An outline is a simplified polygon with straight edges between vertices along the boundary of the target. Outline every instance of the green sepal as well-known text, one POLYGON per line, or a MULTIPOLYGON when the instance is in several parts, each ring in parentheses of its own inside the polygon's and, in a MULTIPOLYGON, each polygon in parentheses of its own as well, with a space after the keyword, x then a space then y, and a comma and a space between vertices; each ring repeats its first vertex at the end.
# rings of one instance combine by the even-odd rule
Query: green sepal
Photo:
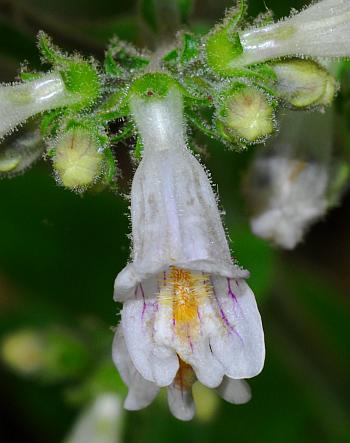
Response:
POLYGON ((157 99, 164 98, 172 87, 175 87, 182 90, 181 85, 173 78, 167 74, 157 72, 155 73, 147 73, 136 79, 131 85, 129 92, 129 96, 136 95, 143 97, 153 98, 157 99))
POLYGON ((202 77, 195 75, 189 76, 184 76, 181 80, 181 84, 186 91, 184 94, 186 99, 190 100, 197 105, 212 107, 213 97, 216 93, 214 88, 207 80, 202 77))
POLYGON ((42 77, 43 75, 42 73, 34 72, 24 72, 24 71, 19 74, 20 80, 24 81, 23 82, 36 80, 42 77))
POLYGON ((178 49, 174 48, 176 49, 173 49, 164 55, 162 59, 164 61, 162 62, 173 64, 177 62, 179 55, 178 49))
POLYGON ((87 61, 77 55, 70 56, 61 52, 59 48, 54 45, 48 35, 41 31, 38 35, 38 44, 39 50, 44 60, 53 65, 55 71, 59 72, 67 90, 74 96, 73 102, 70 106, 71 109, 79 110, 92 105, 101 94, 101 86, 98 72, 93 60, 87 61))
POLYGON ((184 33, 182 36, 182 49, 180 57, 180 62, 183 63, 188 63, 198 58, 200 51, 200 42, 199 38, 193 35, 188 33, 184 33))
POLYGON ((142 54, 133 46, 120 40, 116 36, 110 42, 108 51, 107 51, 114 60, 118 66, 119 65, 124 68, 126 72, 130 72, 132 70, 139 70, 144 68, 149 65, 150 61, 148 57, 142 54))
POLYGON ((38 48, 41 55, 44 61, 50 64, 54 65, 64 63, 67 58, 56 45, 54 45, 50 37, 43 31, 39 31, 37 39, 38 39, 38 48))
POLYGON ((106 100, 98 109, 96 112, 96 116, 101 123, 107 123, 112 120, 119 118, 126 117, 129 113, 128 97, 128 93, 126 89, 121 89, 111 94, 106 100))
POLYGON ((105 162, 104 170, 103 181, 114 188, 116 188, 116 182, 115 180, 117 172, 117 168, 116 161, 113 154, 112 150, 110 148, 106 148, 103 153, 104 155, 104 164, 105 162))
POLYGON ((244 17, 247 9, 246 2, 242 0, 238 2, 238 6, 230 10, 222 23, 215 27, 213 31, 206 37, 205 46, 205 57, 208 65, 212 70, 220 75, 227 76, 235 75, 232 71, 231 65, 232 61, 243 53, 243 48, 237 31, 236 30, 239 23, 244 17))
POLYGON ((60 109, 56 109, 49 112, 46 112, 43 116, 41 120, 40 127, 40 132, 42 137, 45 138, 50 137, 54 137, 57 133, 59 129, 62 117, 65 113, 60 109))
POLYGON ((123 77, 124 73, 124 71, 120 65, 114 60, 113 55, 111 49, 106 52, 104 63, 104 69, 107 75, 113 77, 123 77))
POLYGON ((199 113, 192 110, 187 109, 185 112, 185 115, 189 122, 197 129, 210 138, 216 139, 220 139, 220 135, 217 131, 215 126, 214 126, 203 118, 199 113))
POLYGON ((70 93, 81 97, 74 106, 74 109, 81 109, 92 105, 99 97, 101 93, 101 86, 98 73, 95 67, 90 63, 84 60, 73 60, 66 61, 66 67, 60 73, 67 89, 70 93))
POLYGON ((134 126, 132 122, 127 122, 123 127, 117 134, 110 136, 110 142, 113 143, 117 143, 128 138, 130 138, 133 133, 134 129, 134 126))

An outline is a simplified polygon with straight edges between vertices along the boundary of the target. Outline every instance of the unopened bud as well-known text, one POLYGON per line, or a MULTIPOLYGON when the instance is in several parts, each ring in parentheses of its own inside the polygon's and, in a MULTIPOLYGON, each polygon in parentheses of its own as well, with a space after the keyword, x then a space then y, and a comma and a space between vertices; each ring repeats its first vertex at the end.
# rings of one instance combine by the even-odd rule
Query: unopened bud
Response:
POLYGON ((8 366, 23 375, 34 376, 46 381, 55 381, 65 379, 70 379, 80 375, 86 369, 89 359, 89 355, 85 344, 78 339, 72 332, 66 330, 55 328, 50 329, 32 329, 17 331, 6 336, 1 347, 2 359, 8 366))
POLYGON ((2 358, 5 363, 14 370, 25 375, 32 375, 36 374, 42 370, 44 363, 44 354, 45 350, 44 343, 39 334, 31 330, 24 330, 10 334, 4 338, 2 345, 2 358))
POLYGON ((336 81, 329 73, 316 62, 309 60, 303 60, 295 59, 280 62, 272 65, 277 77, 277 89, 281 97, 292 105, 296 107, 320 106, 322 105, 326 106, 331 104, 336 91, 336 81))
POLYGON ((227 137, 250 143, 261 141, 273 132, 274 128, 274 114, 273 107, 265 93, 254 87, 248 86, 244 84, 237 84, 233 89, 225 93, 223 104, 218 113, 218 124, 219 128, 224 134, 227 137))
POLYGON ((44 150, 44 145, 41 139, 39 131, 38 130, 30 133, 25 133, 20 137, 9 143, 3 148, 0 151, 0 177, 4 176, 8 177, 19 173, 30 167, 34 162, 40 158, 44 150))
POLYGON ((65 133, 59 140, 56 146, 54 162, 54 167, 62 184, 66 187, 73 189, 85 187, 94 183, 101 172, 103 160, 103 156, 102 151, 99 147, 95 136, 89 130, 82 128, 74 128, 65 133))

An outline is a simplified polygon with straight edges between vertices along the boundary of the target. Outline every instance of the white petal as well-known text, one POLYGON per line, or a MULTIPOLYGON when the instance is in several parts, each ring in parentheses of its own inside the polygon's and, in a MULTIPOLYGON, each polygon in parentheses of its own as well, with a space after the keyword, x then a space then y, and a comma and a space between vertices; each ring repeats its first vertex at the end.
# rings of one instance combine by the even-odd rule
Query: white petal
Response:
POLYGON ((230 403, 237 404, 243 404, 248 402, 251 398, 251 391, 248 383, 243 380, 237 380, 226 377, 224 377, 223 381, 220 385, 216 390, 219 395, 226 401, 230 403))
POLYGON ((139 410, 149 405, 155 398, 159 391, 159 387, 155 384, 144 379, 136 369, 132 362, 128 353, 123 335, 121 326, 118 326, 114 338, 112 352, 113 360, 123 380, 129 389, 124 405, 125 409, 130 410, 139 410))
POLYGON ((181 93, 173 89, 166 98, 158 101, 146 101, 140 98, 134 98, 131 104, 134 117, 144 141, 144 156, 134 176, 131 194, 131 215, 133 231, 133 251, 132 264, 125 268, 115 281, 115 297, 121 300, 125 299, 129 290, 137 283, 157 274, 172 265, 183 268, 233 277, 246 277, 248 273, 233 265, 213 190, 204 169, 187 148, 183 131, 184 124, 181 93), (174 129, 169 119, 175 122, 174 129))
POLYGON ((180 420, 187 421, 191 420, 194 416, 195 412, 195 407, 194 403, 191 389, 181 389, 173 384, 167 388, 168 404, 171 412, 176 418, 180 420))
POLYGON ((252 377, 260 373, 263 367, 265 355, 264 337, 261 319, 253 293, 247 284, 244 280, 232 280, 219 277, 213 277, 213 283, 218 313, 222 320, 223 328, 215 335, 210 340, 212 352, 225 368, 225 374, 229 377, 239 379, 252 377))
POLYGON ((241 32, 240 37, 244 51, 243 56, 236 61, 243 64, 257 63, 268 59, 291 55, 306 55, 314 57, 346 57, 350 55, 350 2, 346 0, 323 0, 314 4, 290 18, 265 27, 241 32))
POLYGON ((149 280, 136 288, 133 299, 126 301, 121 314, 122 318, 122 326, 126 344, 128 350, 132 361, 139 373, 147 380, 155 383, 159 386, 167 386, 173 381, 179 366, 178 359, 175 352, 169 347, 155 343, 153 336, 155 316, 158 308, 157 300, 155 296, 148 296, 148 294, 156 294, 156 289, 157 285, 155 280, 149 280))
POLYGON ((44 75, 38 79, 20 84, 0 87, 0 137, 4 136, 18 125, 37 113, 39 113, 53 108, 66 105, 70 103, 72 99, 67 92, 63 80, 59 74, 52 73, 44 75))

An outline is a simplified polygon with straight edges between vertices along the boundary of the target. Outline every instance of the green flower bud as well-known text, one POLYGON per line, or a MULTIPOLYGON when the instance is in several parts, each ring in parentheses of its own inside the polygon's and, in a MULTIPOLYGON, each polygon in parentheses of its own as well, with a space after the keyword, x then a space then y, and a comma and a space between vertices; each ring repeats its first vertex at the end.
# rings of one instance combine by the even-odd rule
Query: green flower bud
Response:
POLYGON ((52 328, 47 330, 29 329, 22 330, 12 333, 5 337, 2 343, 1 350, 3 360, 9 367, 23 375, 39 377, 43 380, 50 381, 54 381, 73 378, 81 375, 86 368, 89 361, 89 354, 85 345, 74 335, 70 332, 66 330, 56 328, 52 328))
POLYGON ((225 92, 223 103, 218 112, 217 119, 217 124, 219 129, 223 134, 225 138, 234 139, 238 139, 243 142, 250 143, 259 142, 269 135, 274 131, 274 112, 272 104, 266 94, 257 88, 240 83, 237 83, 233 88, 225 92))
POLYGON ((331 104, 336 91, 336 81, 327 71, 316 62, 309 60, 291 59, 293 60, 282 61, 273 65, 274 72, 276 73, 277 79, 276 88, 282 98, 295 107, 300 108, 312 106, 326 106, 331 104))
POLYGON ((73 189, 79 189, 93 184, 101 172, 103 161, 103 154, 98 145, 95 135, 85 128, 80 127, 76 127, 63 134, 63 135, 58 141, 55 149, 54 168, 58 175, 60 181, 65 187, 73 189))
POLYGON ((1 353, 3 361, 12 369, 25 375, 32 375, 38 373, 42 368, 44 364, 44 354, 45 348, 41 336, 34 331, 30 330, 24 330, 10 334, 5 337, 2 343, 1 353))

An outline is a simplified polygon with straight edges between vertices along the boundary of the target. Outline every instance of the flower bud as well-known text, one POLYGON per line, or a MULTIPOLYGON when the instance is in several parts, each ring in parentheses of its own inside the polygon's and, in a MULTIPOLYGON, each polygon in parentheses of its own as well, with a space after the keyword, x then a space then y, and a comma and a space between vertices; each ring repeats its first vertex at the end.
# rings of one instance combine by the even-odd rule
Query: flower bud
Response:
POLYGON ((237 139, 243 142, 251 143, 258 142, 262 140, 273 132, 274 128, 274 116, 273 107, 266 94, 254 87, 248 86, 244 84, 237 83, 234 87, 225 93, 222 105, 218 112, 217 121, 218 126, 226 138, 237 139))
POLYGON ((34 162, 40 158, 44 150, 44 146, 39 132, 37 129, 36 131, 24 134, 20 137, 6 145, 0 152, 0 177, 5 176, 11 176, 19 173, 30 167, 34 162))
POLYGON ((10 367, 16 371, 26 375, 33 375, 38 373, 43 368, 44 362, 44 356, 45 348, 41 336, 34 331, 30 330, 23 330, 7 335, 3 341, 1 351, 3 361, 10 367))
POLYGON ((86 346, 73 334, 69 331, 55 328, 41 330, 37 329, 27 329, 14 332, 6 336, 2 343, 1 350, 3 361, 11 368, 23 375, 31 376, 35 376, 47 381, 54 381, 73 378, 81 374, 86 369, 89 358, 88 352, 86 346))
POLYGON ((336 91, 336 81, 327 71, 314 61, 308 60, 293 59, 274 64, 273 67, 277 77, 277 90, 282 98, 283 98, 292 105, 296 107, 302 107, 322 105, 326 106, 331 104, 336 91))
POLYGON ((58 175, 60 181, 65 187, 73 189, 85 187, 93 184, 101 172, 103 160, 103 156, 102 151, 99 147, 95 136, 88 129, 76 127, 63 134, 63 136, 58 140, 55 151, 54 168, 58 175))

